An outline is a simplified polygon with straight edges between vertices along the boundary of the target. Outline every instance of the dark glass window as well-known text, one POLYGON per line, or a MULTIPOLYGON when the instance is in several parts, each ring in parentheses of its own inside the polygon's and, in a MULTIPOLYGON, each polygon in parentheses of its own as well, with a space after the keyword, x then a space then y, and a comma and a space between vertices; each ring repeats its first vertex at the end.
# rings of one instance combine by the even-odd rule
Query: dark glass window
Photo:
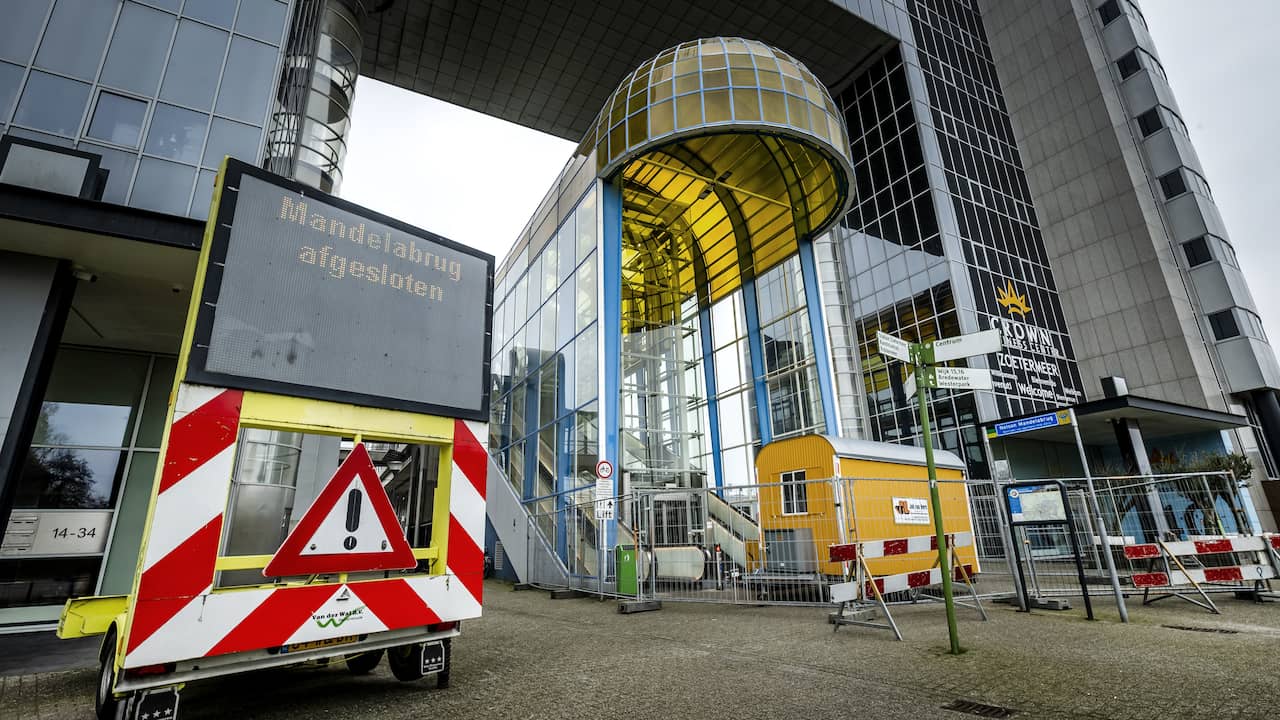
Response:
POLYGON ((106 2, 75 2, 71 0, 58 0, 51 15, 36 57, 36 63, 39 67, 86 80, 92 80, 96 73, 115 15, 118 3, 106 2))
POLYGON ((1141 66, 1137 56, 1136 51, 1131 51, 1117 59, 1116 64, 1122 79, 1128 78, 1140 70, 1141 66))
POLYGON ((147 96, 153 96, 157 88, 176 20, 172 15, 132 3, 127 3, 123 8, 109 48, 105 64, 101 76, 101 83, 147 96))
POLYGON ((23 68, 9 63, 0 62, 0 122, 7 122, 13 102, 16 97, 23 75, 23 68))
POLYGON ((256 165, 258 147, 261 134, 261 130, 257 127, 234 122, 220 118, 215 118, 211 127, 202 163, 208 167, 219 167, 224 156, 230 156, 256 165))
POLYGON ((161 88, 160 98, 194 108, 207 110, 211 108, 218 79, 218 68, 226 51, 228 39, 227 33, 184 19, 179 25, 161 88))
POLYGON ((199 162, 209 120, 207 115, 165 104, 159 103, 153 115, 145 149, 148 153, 192 164, 199 162))
POLYGON ((278 52, 277 48, 236 36, 232 41, 216 106, 217 113, 255 124, 263 122, 275 77, 275 69, 278 52))
POLYGON ((1149 136, 1163 128, 1164 124, 1159 112, 1158 108, 1153 108, 1137 116, 1136 120, 1143 137, 1149 136))
POLYGON ((1204 236, 1194 239, 1183 244, 1183 248, 1190 267, 1194 267, 1208 262, 1212 259, 1206 238, 1204 236))
POLYGON ((1159 182, 1166 199, 1171 199, 1188 191, 1185 179, 1180 170, 1176 170, 1159 178, 1159 182))
POLYGON ((194 18, 221 27, 229 29, 235 16, 236 8, 235 2, 226 2, 222 0, 187 0, 183 12, 184 16, 194 18))
POLYGON ((191 167, 161 160, 149 158, 143 158, 139 167, 134 185, 132 204, 144 208, 177 215, 186 215, 189 203, 196 169, 191 167))
POLYGON ((147 107, 146 102, 104 91, 100 93, 87 134, 91 137, 128 147, 137 147, 147 107))
POLYGON ((1223 340, 1239 336, 1240 332, 1239 327, 1232 311, 1226 310, 1208 315, 1208 319, 1214 336, 1216 340, 1223 340))
POLYGON ((1104 25, 1108 24, 1121 16, 1122 12, 1116 0, 1108 0, 1101 5, 1097 7, 1097 11, 1104 25))
POLYGON ((84 109, 88 102, 90 85, 33 70, 30 75, 18 106, 15 122, 38 129, 70 136, 75 134, 79 128, 84 109))
POLYGON ((0 57, 25 64, 31 59, 31 55, 48 11, 50 0, 7 0, 4 9, 4 22, 0 24, 0 57))

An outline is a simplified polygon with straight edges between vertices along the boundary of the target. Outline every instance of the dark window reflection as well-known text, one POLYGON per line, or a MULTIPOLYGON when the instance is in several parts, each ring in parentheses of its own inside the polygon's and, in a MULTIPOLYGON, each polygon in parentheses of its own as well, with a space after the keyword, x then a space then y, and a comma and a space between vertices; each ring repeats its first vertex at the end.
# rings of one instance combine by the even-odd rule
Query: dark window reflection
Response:
POLYGON ((29 509, 107 509, 112 507, 114 495, 122 474, 122 452, 114 450, 90 450, 66 448, 30 448, 17 488, 14 507, 29 509))
POLYGON ((87 403, 58 402, 46 401, 42 406, 33 440, 35 445, 77 445, 119 447, 127 445, 129 421, 133 406, 87 403))

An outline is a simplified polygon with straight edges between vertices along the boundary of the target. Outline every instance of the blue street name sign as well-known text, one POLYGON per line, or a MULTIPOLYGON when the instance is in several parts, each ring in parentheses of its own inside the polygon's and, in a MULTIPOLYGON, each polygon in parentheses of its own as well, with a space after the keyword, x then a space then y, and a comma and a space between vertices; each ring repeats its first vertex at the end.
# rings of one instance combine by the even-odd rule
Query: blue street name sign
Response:
POLYGON ((1041 415, 1004 422, 995 424, 992 428, 988 429, 987 434, 989 438, 996 438, 1062 425, 1070 424, 1070 413, 1064 410, 1047 413, 1041 415))

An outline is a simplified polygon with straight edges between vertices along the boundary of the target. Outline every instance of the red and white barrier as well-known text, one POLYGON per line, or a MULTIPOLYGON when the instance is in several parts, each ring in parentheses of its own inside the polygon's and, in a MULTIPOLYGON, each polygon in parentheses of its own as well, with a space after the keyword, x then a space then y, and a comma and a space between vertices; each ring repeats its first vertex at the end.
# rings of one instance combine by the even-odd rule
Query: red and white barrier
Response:
MULTIPOLYGON (((1162 544, 1170 554, 1180 556, 1241 552, 1258 552, 1265 551, 1269 545, 1280 550, 1280 536, 1265 537, 1259 536, 1245 536, 1243 537, 1227 537, 1185 541, 1166 542, 1162 544)), ((1124 546, 1124 558, 1131 560, 1157 558, 1161 556, 1161 544, 1149 543, 1124 546)))
MULTIPOLYGON (((928 570, 904 573, 876 578, 866 581, 863 597, 875 595, 877 591, 882 595, 914 589, 940 585, 943 579, 941 568, 935 567, 928 570)), ((953 567, 953 579, 957 582, 967 582, 972 575, 972 565, 967 565, 953 567)))
POLYGON ((1150 571, 1134 573, 1131 578, 1134 587, 1144 591, 1143 603, 1148 604, 1167 597, 1177 597, 1216 613, 1220 612, 1202 585, 1226 584, 1238 587, 1252 585, 1259 598, 1265 593, 1264 586, 1280 575, 1280 535, 1261 536, 1212 537, 1193 540, 1135 544, 1123 547, 1124 557, 1131 561, 1148 560, 1150 571), (1199 566, 1190 567, 1179 558, 1195 558, 1211 555, 1248 553, 1265 555, 1266 564, 1256 562, 1222 566, 1199 566), (1194 589, 1199 596, 1198 600, 1179 591, 1187 588, 1194 589), (1152 589, 1165 589, 1165 593, 1152 597, 1152 589), (1162 564, 1164 568, 1156 569, 1157 564, 1162 564))
MULTIPOLYGON (((848 562, 855 561, 859 558, 872 559, 925 552, 937 550, 937 538, 933 535, 904 538, 869 541, 858 543, 834 544, 829 547, 830 558, 832 562, 848 562)), ((946 534, 948 548, 964 547, 973 545, 973 534, 968 532, 946 534)))
POLYGON ((1263 581, 1277 578, 1276 570, 1266 565, 1251 564, 1235 566, 1204 568, 1189 568, 1183 571, 1140 573, 1134 574, 1131 579, 1136 588, 1153 588, 1200 584, 1227 583, 1238 585, 1256 581, 1263 581))
MULTIPOLYGON (((831 602, 839 604, 839 610, 828 618, 837 630, 844 623, 892 630, 899 641, 902 637, 884 599, 884 595, 936 586, 944 583, 943 568, 937 566, 936 554, 931 568, 885 576, 874 577, 867 564, 867 560, 938 551, 937 538, 933 535, 829 545, 830 561, 846 563, 846 582, 832 584, 829 589, 831 602), (845 617, 845 611, 860 604, 872 608, 878 607, 885 614, 886 623, 879 623, 845 617)), ((971 531, 944 535, 950 567, 946 571, 952 573, 953 579, 966 585, 973 597, 973 607, 979 611, 983 620, 988 619, 972 583, 973 566, 958 563, 955 549, 961 547, 972 546, 974 541, 971 531)))

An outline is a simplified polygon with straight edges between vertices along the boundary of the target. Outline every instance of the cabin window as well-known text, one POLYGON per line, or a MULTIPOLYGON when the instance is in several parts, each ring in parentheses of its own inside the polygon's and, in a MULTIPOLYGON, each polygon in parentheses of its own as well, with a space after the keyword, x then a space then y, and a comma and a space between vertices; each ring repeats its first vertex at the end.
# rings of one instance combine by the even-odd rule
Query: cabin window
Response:
POLYGON ((783 515, 807 514, 807 493, 806 476, 804 470, 780 473, 780 480, 782 492, 783 515))

